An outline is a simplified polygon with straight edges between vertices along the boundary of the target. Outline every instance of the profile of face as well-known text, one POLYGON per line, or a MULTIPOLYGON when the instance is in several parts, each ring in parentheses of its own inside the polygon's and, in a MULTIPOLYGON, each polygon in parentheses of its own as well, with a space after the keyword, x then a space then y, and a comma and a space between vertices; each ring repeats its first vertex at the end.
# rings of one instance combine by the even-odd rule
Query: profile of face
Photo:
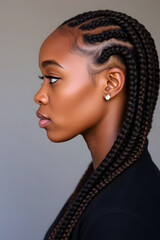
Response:
POLYGON ((94 77, 94 82, 89 70, 88 64, 90 60, 87 56, 81 54, 77 54, 70 49, 73 41, 73 34, 61 34, 58 28, 45 40, 40 49, 39 56, 39 64, 42 74, 43 82, 41 87, 35 96, 35 102, 40 105, 36 115, 40 118, 39 124, 41 128, 45 128, 49 139, 54 142, 60 142, 68 140, 78 135, 93 130, 101 123, 105 120, 109 110, 109 106, 104 98, 109 91, 110 96, 113 97, 123 88, 124 82, 124 75, 120 68, 113 68, 111 71, 110 67, 108 72, 102 71, 94 77), (106 79, 109 79, 108 83, 106 79))

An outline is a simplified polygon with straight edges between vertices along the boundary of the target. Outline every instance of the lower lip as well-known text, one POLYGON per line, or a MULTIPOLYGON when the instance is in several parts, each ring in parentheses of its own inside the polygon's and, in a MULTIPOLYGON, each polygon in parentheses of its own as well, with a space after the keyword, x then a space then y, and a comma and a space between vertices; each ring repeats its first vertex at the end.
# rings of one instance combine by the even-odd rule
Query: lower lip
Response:
POLYGON ((49 124, 51 121, 48 119, 42 119, 39 121, 39 125, 41 129, 42 128, 49 124))

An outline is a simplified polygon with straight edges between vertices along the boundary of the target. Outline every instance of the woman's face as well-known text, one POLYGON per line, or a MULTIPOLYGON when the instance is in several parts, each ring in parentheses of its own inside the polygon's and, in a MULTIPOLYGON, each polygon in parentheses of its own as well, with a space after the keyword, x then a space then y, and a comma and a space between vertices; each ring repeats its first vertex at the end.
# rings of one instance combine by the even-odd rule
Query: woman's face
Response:
POLYGON ((39 58, 39 66, 44 77, 42 86, 35 96, 35 102, 40 105, 37 114, 40 118, 40 127, 45 128, 49 139, 54 142, 59 142, 68 140, 96 126, 103 117, 104 113, 103 108, 104 104, 104 100, 97 84, 93 82, 88 71, 88 58, 71 52, 71 35, 67 34, 63 35, 59 33, 59 30, 55 30, 45 41, 40 49, 39 58))

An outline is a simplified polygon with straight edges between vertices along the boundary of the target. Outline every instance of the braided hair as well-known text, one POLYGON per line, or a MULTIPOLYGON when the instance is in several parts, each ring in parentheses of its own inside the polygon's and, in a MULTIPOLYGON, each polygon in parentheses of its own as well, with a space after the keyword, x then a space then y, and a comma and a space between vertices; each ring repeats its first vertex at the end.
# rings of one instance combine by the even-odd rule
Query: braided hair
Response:
MULTIPOLYGON (((48 238, 48 240, 57 239, 65 240, 69 239, 77 222, 93 198, 112 181, 139 159, 144 149, 148 134, 151 128, 152 119, 158 95, 159 83, 159 65, 157 53, 154 42, 150 34, 143 25, 136 20, 122 13, 109 10, 98 10, 100 11, 87 12, 79 15, 64 22, 59 28, 67 27, 71 31, 76 27, 82 37, 83 43, 86 49, 93 49, 86 53, 92 55, 93 61, 95 66, 100 66, 107 62, 111 55, 118 55, 125 65, 126 69, 127 101, 125 115, 120 132, 108 154, 95 171, 94 171, 91 163, 71 197, 69 202, 61 218, 48 238)), ((76 46, 78 50, 85 54, 81 47, 76 46)))

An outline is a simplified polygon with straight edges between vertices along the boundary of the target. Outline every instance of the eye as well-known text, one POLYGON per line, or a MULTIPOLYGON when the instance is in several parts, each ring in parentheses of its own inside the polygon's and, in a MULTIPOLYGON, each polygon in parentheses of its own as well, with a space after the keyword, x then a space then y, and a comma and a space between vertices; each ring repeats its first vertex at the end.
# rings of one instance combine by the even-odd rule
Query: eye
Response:
POLYGON ((60 78, 61 77, 53 76, 47 76, 45 75, 46 78, 50 79, 50 84, 52 84, 59 80, 60 78))
MULTIPOLYGON (((60 77, 54 76, 49 76, 45 75, 45 78, 50 79, 50 84, 52 84, 60 79, 60 77)), ((44 79, 44 77, 43 76, 39 76, 40 79, 44 79)))

